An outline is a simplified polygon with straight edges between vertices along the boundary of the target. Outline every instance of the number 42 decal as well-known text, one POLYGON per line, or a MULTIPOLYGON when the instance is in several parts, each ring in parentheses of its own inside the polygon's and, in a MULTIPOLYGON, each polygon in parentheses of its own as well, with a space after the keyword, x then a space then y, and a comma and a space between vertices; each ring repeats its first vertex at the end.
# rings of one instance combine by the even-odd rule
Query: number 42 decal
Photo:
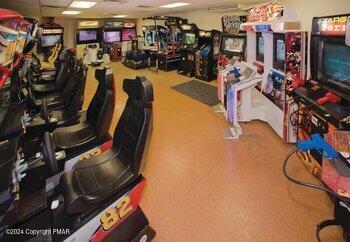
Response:
POLYGON ((103 230, 108 230, 113 226, 119 221, 132 210, 132 206, 130 203, 130 197, 127 195, 117 201, 116 207, 112 207, 106 210, 102 215, 100 219, 102 226, 103 230))

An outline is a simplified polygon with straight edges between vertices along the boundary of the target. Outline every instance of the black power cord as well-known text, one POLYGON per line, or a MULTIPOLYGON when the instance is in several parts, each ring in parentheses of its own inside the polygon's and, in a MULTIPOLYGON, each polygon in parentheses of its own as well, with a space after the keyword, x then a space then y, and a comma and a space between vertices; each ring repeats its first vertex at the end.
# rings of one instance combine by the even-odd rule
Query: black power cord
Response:
MULTIPOLYGON (((289 160, 298 150, 298 149, 294 148, 296 149, 291 150, 285 158, 283 162, 283 172, 285 177, 290 181, 298 185, 303 186, 310 188, 321 190, 333 195, 334 196, 340 199, 346 206, 350 208, 350 203, 343 198, 345 197, 343 197, 331 190, 321 185, 314 184, 295 179, 291 177, 287 174, 287 164, 289 160)), ((321 229, 322 229, 329 226, 336 225, 341 225, 335 220, 325 220, 317 225, 316 232, 316 237, 318 242, 321 242, 320 236, 319 234, 321 229)))

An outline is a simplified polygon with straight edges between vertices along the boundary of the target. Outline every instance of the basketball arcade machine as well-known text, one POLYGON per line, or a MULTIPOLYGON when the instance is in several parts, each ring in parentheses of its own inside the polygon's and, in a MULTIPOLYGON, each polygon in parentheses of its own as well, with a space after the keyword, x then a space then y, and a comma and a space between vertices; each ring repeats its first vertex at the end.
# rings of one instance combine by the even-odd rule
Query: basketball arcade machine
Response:
POLYGON ((93 63, 102 62, 101 58, 102 58, 102 51, 99 51, 100 47, 101 39, 101 35, 99 25, 99 21, 78 21, 78 27, 76 39, 77 47, 77 52, 78 56, 83 56, 84 65, 85 64, 89 65, 93 63), (100 52, 101 54, 97 54, 100 52))
POLYGON ((193 77, 195 72, 195 54, 198 48, 198 27, 194 24, 182 24, 181 28, 183 35, 182 41, 179 45, 179 50, 182 56, 177 73, 183 75, 190 77, 193 77))
POLYGON ((232 86, 233 95, 229 103, 231 112, 227 115, 235 128, 230 131, 239 130, 234 134, 237 138, 241 134, 241 130, 238 121, 250 121, 254 119, 258 119, 268 123, 274 130, 285 142, 290 143, 297 141, 296 128, 292 124, 290 120, 290 114, 296 110, 297 106, 289 89, 306 78, 306 71, 305 66, 306 62, 307 38, 307 33, 299 30, 301 25, 297 18, 296 14, 278 2, 273 2, 250 9, 248 17, 249 22, 241 24, 241 29, 247 31, 247 62, 240 63, 238 67, 238 76, 243 76, 244 82, 239 82, 232 86))
POLYGON ((221 32, 217 30, 205 31, 207 30, 199 30, 198 39, 198 44, 199 48, 195 55, 195 78, 198 79, 209 82, 216 78, 216 66, 220 53, 220 48, 221 32))
MULTIPOLYGON (((350 25, 350 14, 321 17, 315 17, 313 20, 311 40, 311 79, 305 83, 305 86, 295 89, 295 96, 298 106, 295 117, 298 129, 298 141, 309 140, 311 135, 318 133, 323 137, 339 152, 346 158, 350 159, 350 151, 349 142, 350 132, 350 25)), ((312 150, 307 153, 300 153, 300 156, 310 171, 316 178, 321 179, 323 158, 318 152, 312 150)))

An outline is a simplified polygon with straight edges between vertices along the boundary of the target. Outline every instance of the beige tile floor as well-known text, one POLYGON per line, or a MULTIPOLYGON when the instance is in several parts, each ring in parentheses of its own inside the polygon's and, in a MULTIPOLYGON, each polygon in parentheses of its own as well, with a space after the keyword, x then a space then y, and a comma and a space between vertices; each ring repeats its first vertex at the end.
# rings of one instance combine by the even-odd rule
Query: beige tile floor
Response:
MULTIPOLYGON (((143 195, 141 205, 151 224, 157 233, 155 241, 316 241, 314 234, 316 223, 332 217, 332 206, 326 194, 297 186, 288 182, 283 176, 281 168, 282 159, 293 146, 284 143, 267 124, 259 121, 242 124, 244 134, 240 140, 234 141, 223 140, 221 133, 222 128, 229 127, 222 114, 215 113, 207 106, 170 89, 170 87, 191 79, 172 72, 161 72, 157 74, 147 69, 135 71, 125 68, 120 62, 111 64, 116 80, 117 96, 115 113, 110 131, 112 133, 125 104, 126 97, 121 88, 123 78, 132 78, 138 75, 145 75, 153 84, 155 97, 154 106, 154 127, 151 148, 144 174, 148 183, 143 195)), ((290 174, 308 181, 315 181, 296 157, 290 164, 290 174)), ((338 228, 329 228, 322 232, 323 241, 342 241, 341 232, 338 228)), ((90 69, 86 89, 85 107, 89 103, 96 87, 96 82, 93 77, 94 73, 90 69)))

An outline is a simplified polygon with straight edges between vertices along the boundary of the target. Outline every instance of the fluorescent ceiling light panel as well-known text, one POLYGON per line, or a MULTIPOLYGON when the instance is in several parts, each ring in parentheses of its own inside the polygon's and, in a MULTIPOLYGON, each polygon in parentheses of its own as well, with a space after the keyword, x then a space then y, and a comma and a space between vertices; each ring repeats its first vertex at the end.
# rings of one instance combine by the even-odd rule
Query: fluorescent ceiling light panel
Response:
POLYGON ((74 11, 66 10, 62 12, 62 14, 67 15, 75 15, 81 13, 81 11, 74 11))
POLYGON ((126 15, 116 15, 112 17, 119 18, 124 18, 128 16, 126 15))
POLYGON ((97 2, 85 1, 73 1, 69 6, 69 7, 74 8, 90 8, 96 4, 97 4, 97 2))
POLYGON ((178 2, 176 3, 174 3, 166 5, 160 6, 163 8, 173 8, 185 6, 190 5, 190 3, 178 2))

